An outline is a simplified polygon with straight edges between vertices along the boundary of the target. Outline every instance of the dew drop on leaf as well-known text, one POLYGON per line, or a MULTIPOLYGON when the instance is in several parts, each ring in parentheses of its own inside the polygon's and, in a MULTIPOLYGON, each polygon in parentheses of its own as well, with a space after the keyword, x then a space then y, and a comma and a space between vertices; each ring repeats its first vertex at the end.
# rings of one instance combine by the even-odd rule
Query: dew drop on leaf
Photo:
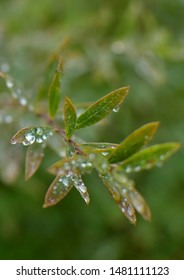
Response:
POLYGON ((27 99, 25 97, 21 97, 19 101, 22 106, 26 106, 27 104, 27 99))
POLYGON ((4 118, 4 122, 8 124, 12 122, 13 121, 13 117, 10 115, 6 115, 4 118))
POLYGON ((25 139, 27 139, 22 142, 28 142, 28 145, 30 145, 33 144, 35 142, 35 135, 32 134, 32 133, 28 133, 27 135, 25 135, 25 139), (27 141, 26 141, 27 140, 27 141))
POLYGON ((115 105, 115 109, 114 107, 113 112, 117 113, 119 111, 120 107, 118 104, 116 107, 115 105))
POLYGON ((26 140, 22 141, 22 143, 25 147, 26 146, 30 145, 29 141, 25 139, 26 140))
POLYGON ((138 165, 134 167, 134 171, 137 172, 139 172, 141 170, 141 166, 138 165))
POLYGON ((13 81, 11 79, 7 79, 6 81, 6 85, 8 88, 12 88, 14 85, 13 81))
POLYGON ((43 139, 40 137, 36 139, 36 142, 39 143, 43 143, 43 139))
POLYGON ((126 173, 130 173, 132 170, 131 166, 128 165, 128 167, 127 165, 125 169, 126 173))

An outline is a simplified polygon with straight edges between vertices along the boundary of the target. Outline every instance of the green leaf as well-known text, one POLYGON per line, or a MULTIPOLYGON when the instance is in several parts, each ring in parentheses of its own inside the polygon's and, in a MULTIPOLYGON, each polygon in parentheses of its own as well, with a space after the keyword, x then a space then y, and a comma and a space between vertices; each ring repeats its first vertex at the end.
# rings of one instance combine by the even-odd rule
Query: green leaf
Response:
POLYGON ((45 199, 43 207, 46 208, 52 206, 56 204, 66 196, 72 188, 73 186, 72 178, 69 176, 57 176, 50 186, 45 196, 45 199))
POLYGON ((45 73, 44 74, 44 78, 39 90, 37 98, 38 101, 42 100, 46 98, 48 94, 48 90, 51 83, 53 79, 53 74, 54 76, 55 71, 57 68, 58 63, 59 55, 54 53, 50 58, 46 67, 45 73))
POLYGON ((82 114, 78 117, 76 129, 78 129, 95 124, 96 123, 105 117, 110 113, 118 106, 122 103, 129 90, 129 87, 125 87, 118 89, 108 94, 94 103, 82 114))
POLYGON ((111 164, 112 163, 120 162, 129 157, 136 152, 139 151, 142 146, 144 146, 151 140, 157 129, 159 124, 159 122, 153 122, 145 125, 136 130, 132 133, 114 149, 110 149, 109 152, 108 160, 111 164))
POLYGON ((70 138, 72 135, 75 129, 76 125, 77 116, 76 113, 75 108, 71 101, 68 97, 66 97, 64 107, 64 116, 65 126, 65 130, 67 138, 70 138))
POLYGON ((40 143, 40 144, 46 141, 48 138, 49 137, 53 135, 53 128, 49 127, 45 127, 41 126, 37 127, 31 126, 33 127, 24 128, 20 130, 13 136, 11 140, 11 144, 14 144, 21 143, 25 146, 27 146, 31 145, 36 142, 36 143, 40 143))
POLYGON ((64 51, 68 46, 69 40, 67 39, 63 41, 62 41, 58 47, 50 56, 47 63, 46 64, 46 68, 43 76, 43 80, 40 87, 37 98, 38 101, 42 100, 46 98, 47 98, 48 92, 49 87, 53 78, 56 68, 57 70, 58 61, 60 58, 60 56, 64 57, 64 51))
POLYGON ((61 82, 61 80, 63 73, 63 63, 61 59, 60 59, 58 63, 57 69, 54 75, 54 77, 50 85, 48 94, 49 98, 49 108, 50 116, 53 117, 55 116, 59 105, 61 94, 60 86, 61 82))
POLYGON ((28 147, 26 154, 25 174, 25 179, 27 180, 31 177, 32 177, 39 167, 43 159, 44 155, 44 148, 43 146, 36 143, 35 144, 28 147))
POLYGON ((136 153, 121 163, 121 164, 117 165, 117 170, 123 170, 128 173, 133 172, 137 172, 142 170, 149 169, 155 166, 156 166, 160 167, 165 160, 166 160, 179 149, 180 145, 177 143, 164 143, 166 144, 161 144, 155 145, 140 151, 136 153))

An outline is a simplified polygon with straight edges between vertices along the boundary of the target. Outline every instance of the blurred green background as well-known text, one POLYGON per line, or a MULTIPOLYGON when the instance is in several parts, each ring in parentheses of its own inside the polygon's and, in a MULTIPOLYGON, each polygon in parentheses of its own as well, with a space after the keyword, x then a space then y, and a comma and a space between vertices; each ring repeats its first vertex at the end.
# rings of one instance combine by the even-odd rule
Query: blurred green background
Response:
MULTIPOLYGON (((83 101, 94 101, 118 87, 130 85, 130 92, 118 114, 112 114, 101 127, 90 128, 83 131, 83 138, 92 141, 120 142, 126 135, 147 122, 160 120, 161 124, 153 143, 175 141, 184 144, 184 36, 184 25, 183 21, 184 1, 150 0, 97 0, 89 1, 83 0, 75 1, 65 0, 61 1, 51 0, 38 1, 24 0, 0 0, 0 71, 8 71, 23 88, 29 96, 35 95, 43 74, 48 57, 60 43, 65 42, 63 93, 71 98, 74 102, 83 101)), ((152 222, 148 223, 138 216, 137 226, 132 226, 121 213, 95 173, 84 178, 92 199, 88 208, 74 189, 63 201, 53 208, 43 209, 42 206, 45 192, 54 178, 46 173, 46 169, 53 160, 52 155, 45 159, 39 172, 27 182, 24 181, 24 164, 21 160, 20 173, 16 156, 25 148, 11 146, 9 140, 16 131, 7 117, 3 123, 2 115, 7 113, 8 108, 1 108, 0 171, 1 175, 0 188, 0 259, 184 259, 184 179, 183 164, 184 152, 183 148, 161 168, 142 173, 136 176, 137 187, 146 199, 152 211, 152 222)))

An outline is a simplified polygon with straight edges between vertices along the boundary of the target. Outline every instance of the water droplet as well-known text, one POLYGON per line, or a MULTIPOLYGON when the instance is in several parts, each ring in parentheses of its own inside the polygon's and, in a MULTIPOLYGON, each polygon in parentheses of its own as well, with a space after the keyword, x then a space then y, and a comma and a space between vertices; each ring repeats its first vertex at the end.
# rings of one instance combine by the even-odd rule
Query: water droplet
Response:
POLYGON ((161 161, 165 160, 166 156, 165 155, 161 155, 160 158, 161 161))
POLYGON ((103 164, 102 162, 101 168, 104 170, 108 168, 108 164, 104 162, 103 164))
POLYGON ((13 119, 11 115, 6 115, 4 118, 4 122, 6 123, 10 123, 14 120, 13 119))
POLYGON ((1 66, 1 71, 3 72, 7 72, 5 73, 9 72, 10 68, 9 64, 5 62, 5 64, 4 62, 1 66))
POLYGON ((118 105, 114 107, 113 112, 117 113, 119 111, 120 107, 119 105, 118 105))
POLYGON ((17 143, 16 139, 12 138, 11 141, 12 146, 13 145, 17 144, 17 143))
POLYGON ((6 85, 8 88, 12 88, 14 85, 13 81, 11 79, 7 79, 6 81, 6 85))
POLYGON ((87 166, 86 163, 82 162, 84 163, 81 163, 81 167, 84 168, 88 167, 87 166))
POLYGON ((12 92, 12 94, 13 98, 18 99, 19 99, 22 93, 22 90, 18 88, 15 88, 12 92))
POLYGON ((123 196, 124 195, 127 193, 127 189, 123 188, 121 192, 123 196))
POLYGON ((109 153, 110 152, 102 152, 102 155, 107 156, 109 153))
POLYGON ((56 201, 56 199, 51 197, 49 199, 49 203, 55 203, 56 201))
POLYGON ((135 166, 134 169, 135 172, 139 172, 141 170, 141 166, 135 166))
POLYGON ((22 106, 26 106, 27 104, 27 99, 23 97, 21 97, 19 101, 22 106))
POLYGON ((46 140, 48 138, 47 135, 43 134, 42 137, 43 140, 46 140))
POLYGON ((38 143, 42 143, 43 141, 43 139, 41 138, 37 138, 36 141, 38 143))
POLYGON ((78 188, 82 193, 86 193, 87 190, 84 184, 82 182, 79 186, 78 184, 78 188))
POLYGON ((63 179, 63 183, 62 181, 63 185, 65 185, 67 188, 69 185, 69 179, 66 177, 64 177, 63 179))
POLYGON ((161 167, 163 166, 163 163, 161 162, 159 162, 155 165, 160 168, 161 167))
POLYGON ((91 162, 87 162, 87 167, 92 167, 92 163, 91 162))
POLYGON ((56 184, 54 187, 53 185, 53 190, 57 190, 58 188, 58 186, 56 184))
MULTIPOLYGON (((31 133, 27 133, 29 134, 25 135, 25 139, 28 141, 28 145, 30 145, 34 143, 35 141, 35 136, 31 133)), ((25 143, 25 140, 24 141, 25 143)))
POLYGON ((96 156, 94 155, 96 154, 91 153, 90 155, 89 153, 89 158, 92 160, 94 160, 96 156))
POLYGON ((29 141, 25 139, 22 143, 25 147, 26 146, 30 145, 29 141))
POLYGON ((69 163, 65 163, 64 166, 64 168, 66 171, 71 169, 71 167, 69 163))
POLYGON ((43 129, 40 127, 39 126, 36 130, 36 132, 38 135, 42 135, 43 133, 43 129))
POLYGON ((129 166, 126 166, 125 171, 126 173, 130 173, 132 170, 131 166, 127 165, 129 166))

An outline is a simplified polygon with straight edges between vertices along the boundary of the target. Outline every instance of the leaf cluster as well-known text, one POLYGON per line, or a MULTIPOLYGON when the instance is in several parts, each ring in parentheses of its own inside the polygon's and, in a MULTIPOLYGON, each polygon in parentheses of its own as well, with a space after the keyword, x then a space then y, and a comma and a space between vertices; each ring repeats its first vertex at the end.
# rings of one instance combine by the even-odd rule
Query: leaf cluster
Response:
POLYGON ((113 112, 117 112, 127 95, 129 90, 128 86, 117 89, 107 94, 95 102, 91 103, 82 113, 79 113, 80 104, 74 104, 70 98, 64 96, 61 90, 61 86, 63 75, 63 63, 58 53, 51 58, 45 76, 50 78, 49 83, 44 81, 35 104, 30 107, 20 94, 15 95, 16 87, 12 82, 12 78, 5 74, 1 73, 1 77, 5 80, 7 86, 12 94, 12 98, 16 99, 17 104, 24 106, 25 110, 29 111, 42 121, 42 125, 34 125, 23 128, 14 135, 11 140, 12 144, 22 144, 27 147, 25 169, 25 177, 27 181, 38 169, 45 155, 45 148, 48 146, 54 149, 60 157, 59 161, 53 163, 47 170, 55 176, 45 196, 44 207, 49 207, 54 205, 61 201, 74 187, 88 205, 90 201, 88 190, 83 181, 82 175, 91 172, 94 168, 104 184, 123 214, 127 217, 130 222, 136 224, 136 210, 145 220, 150 220, 151 216, 149 207, 143 197, 136 189, 134 181, 129 178, 129 173, 137 172, 150 169, 156 166, 160 166, 173 154, 177 151, 180 145, 177 143, 167 143, 154 145, 147 147, 158 128, 160 122, 151 122, 144 125, 134 131, 121 142, 117 143, 86 142, 82 139, 76 138, 74 134, 76 131, 95 124, 103 119, 113 112), (48 111, 41 111, 39 104, 45 98, 48 103, 48 111), (63 120, 62 124, 58 122, 58 118, 63 120))

